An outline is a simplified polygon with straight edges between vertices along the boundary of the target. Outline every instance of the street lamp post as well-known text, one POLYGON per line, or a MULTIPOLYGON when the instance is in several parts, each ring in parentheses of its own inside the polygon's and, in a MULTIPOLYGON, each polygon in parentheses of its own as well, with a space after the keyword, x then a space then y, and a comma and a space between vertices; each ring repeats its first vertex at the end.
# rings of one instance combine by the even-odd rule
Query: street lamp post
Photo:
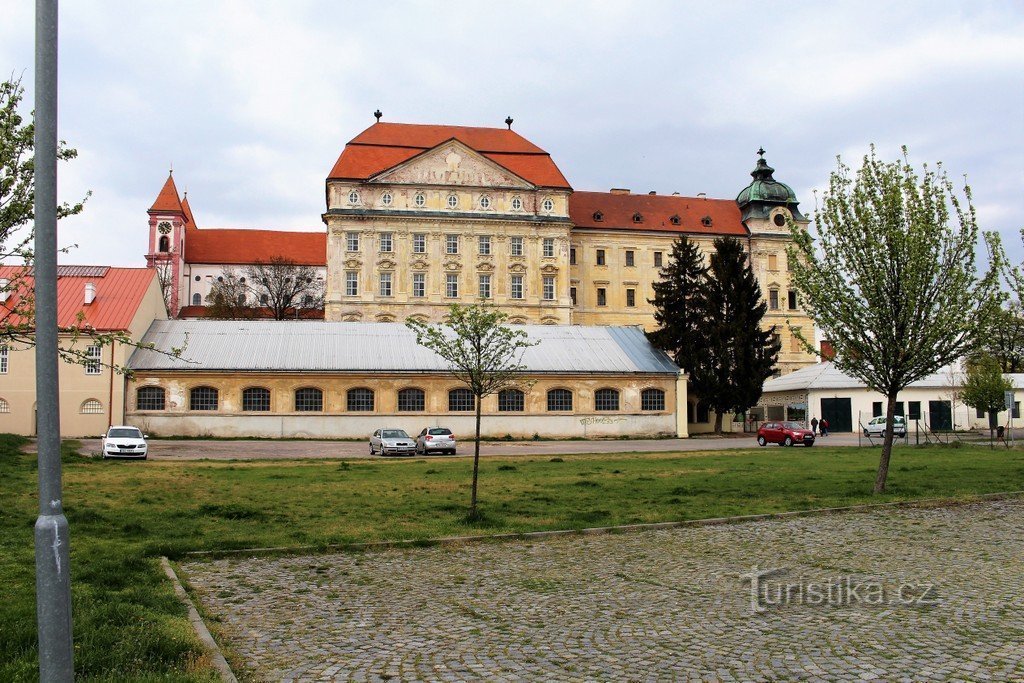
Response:
POLYGON ((73 655, 70 584, 69 532, 62 502, 58 373, 57 276, 57 72, 58 0, 36 0, 35 149, 35 193, 34 197, 35 237, 34 272, 35 295, 36 374, 39 498, 39 515, 35 524, 35 550, 40 680, 47 683, 73 681, 73 655))

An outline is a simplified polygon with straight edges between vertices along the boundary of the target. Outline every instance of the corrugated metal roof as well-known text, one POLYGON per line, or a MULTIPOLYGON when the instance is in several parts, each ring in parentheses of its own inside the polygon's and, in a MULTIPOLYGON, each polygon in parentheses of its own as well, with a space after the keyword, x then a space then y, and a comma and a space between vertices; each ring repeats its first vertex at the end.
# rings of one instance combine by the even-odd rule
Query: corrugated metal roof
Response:
MULTIPOLYGON (((178 359, 146 349, 135 350, 127 365, 134 370, 325 372, 418 372, 447 370, 447 363, 431 351, 417 344, 414 333, 400 323, 364 323, 305 321, 245 321, 168 320, 154 322, 142 340, 165 352, 173 348, 187 346, 183 356, 178 359)), ((633 327, 602 327, 525 325, 516 327, 540 343, 524 351, 523 362, 530 373, 678 373, 679 369, 668 356, 652 347, 641 329, 633 327)))
MULTIPOLYGON (((806 367, 778 378, 769 379, 764 384, 762 393, 769 393, 815 389, 846 389, 867 388, 865 383, 842 372, 831 361, 806 367)), ((960 375, 951 373, 949 369, 944 369, 912 383, 908 387, 925 388, 949 388, 960 375)))

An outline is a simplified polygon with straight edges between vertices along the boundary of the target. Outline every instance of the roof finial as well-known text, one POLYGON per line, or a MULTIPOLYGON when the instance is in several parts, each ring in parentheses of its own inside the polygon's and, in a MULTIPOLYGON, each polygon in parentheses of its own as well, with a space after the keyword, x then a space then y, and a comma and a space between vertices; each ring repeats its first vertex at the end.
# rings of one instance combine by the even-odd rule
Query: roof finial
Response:
POLYGON ((173 175, 173 162, 171 162, 170 165, 169 171, 169 175, 173 175))
POLYGON ((373 114, 375 117, 377 122, 379 123, 382 116, 383 115, 379 108, 378 107, 373 114))
POLYGON ((762 158, 763 158, 766 152, 763 148, 764 147, 759 147, 757 154, 762 158))
POLYGON ((509 130, 511 130, 511 127, 514 121, 514 120, 511 116, 507 116, 507 117, 504 122, 505 122, 508 127, 509 130))

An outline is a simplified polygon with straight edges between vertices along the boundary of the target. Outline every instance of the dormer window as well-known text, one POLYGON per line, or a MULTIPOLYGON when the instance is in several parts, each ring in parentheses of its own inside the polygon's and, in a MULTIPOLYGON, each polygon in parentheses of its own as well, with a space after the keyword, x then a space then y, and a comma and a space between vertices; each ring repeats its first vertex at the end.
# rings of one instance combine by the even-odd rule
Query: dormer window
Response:
POLYGON ((511 208, 515 211, 520 211, 523 207, 523 203, 521 197, 516 196, 511 199, 511 208))
POLYGON ((386 207, 390 207, 393 201, 393 197, 391 193, 386 190, 381 196, 381 201, 382 205, 386 207))
POLYGON ((554 207, 554 201, 550 198, 545 198, 542 203, 542 207, 543 211, 548 212, 553 211, 554 207))
POLYGON ((414 198, 414 203, 416 207, 420 208, 424 207, 426 202, 425 195, 422 193, 417 193, 414 198))
POLYGON ((348 193, 348 199, 349 203, 354 205, 359 204, 360 197, 358 191, 353 190, 348 193))
POLYGON ((602 212, 600 211, 596 211, 593 215, 593 220, 596 222, 602 222, 604 216, 602 212))
POLYGON ((480 197, 479 204, 480 208, 485 210, 490 208, 491 204, 491 200, 489 196, 485 195, 480 197))
POLYGON ((701 219, 701 223, 704 227, 708 228, 712 227, 712 218, 709 216, 705 216, 701 219))
POLYGON ((643 217, 641 213, 636 211, 633 215, 632 219, 634 223, 642 223, 643 221, 643 217))
POLYGON ((671 224, 677 226, 681 225, 681 219, 679 215, 674 215, 670 217, 670 220, 671 224))
POLYGON ((447 199, 447 205, 450 209, 454 209, 458 207, 459 200, 457 195, 453 194, 450 194, 447 199))

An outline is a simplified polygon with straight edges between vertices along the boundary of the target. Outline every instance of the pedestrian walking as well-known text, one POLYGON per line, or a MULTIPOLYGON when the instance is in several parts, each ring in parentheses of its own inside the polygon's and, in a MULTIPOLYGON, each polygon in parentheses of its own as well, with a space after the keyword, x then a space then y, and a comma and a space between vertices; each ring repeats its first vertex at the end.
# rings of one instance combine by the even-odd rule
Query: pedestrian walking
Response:
POLYGON ((828 432, 829 424, 827 419, 823 418, 819 423, 819 427, 821 436, 826 437, 828 436, 828 432))
POLYGON ((819 422, 817 418, 816 417, 812 417, 812 419, 810 423, 812 431, 812 433, 816 435, 817 433, 818 426, 819 422))

